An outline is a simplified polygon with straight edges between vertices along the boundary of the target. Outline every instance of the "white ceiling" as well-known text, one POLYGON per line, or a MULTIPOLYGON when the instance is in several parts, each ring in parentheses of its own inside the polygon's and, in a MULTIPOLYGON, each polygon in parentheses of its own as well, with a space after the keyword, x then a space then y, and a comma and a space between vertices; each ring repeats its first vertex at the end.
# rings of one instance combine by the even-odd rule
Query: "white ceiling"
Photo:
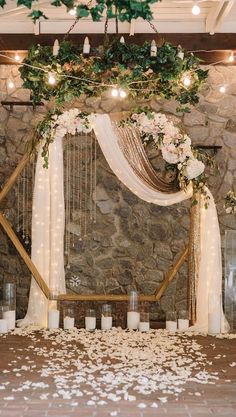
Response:
MULTIPOLYGON (((160 33, 236 33, 236 0, 228 1, 221 0, 199 1, 201 12, 199 16, 193 16, 191 10, 194 2, 190 0, 162 0, 162 2, 153 5, 154 23, 160 33)), ((16 0, 7 0, 7 5, 4 9, 0 9, 0 33, 32 33, 36 34, 55 33, 66 33, 75 19, 68 14, 66 8, 62 7, 57 8, 50 5, 49 1, 40 0, 38 3, 43 11, 48 16, 49 20, 42 20, 35 25, 28 19, 29 10, 22 6, 16 7, 16 0)), ((140 19, 129 24, 130 23, 119 23, 119 33, 152 33, 153 31, 148 23, 140 19)), ((95 23, 88 19, 80 20, 71 33, 104 33, 104 22, 99 22, 95 23)), ((114 22, 109 22, 109 32, 115 32, 115 26, 114 22)))

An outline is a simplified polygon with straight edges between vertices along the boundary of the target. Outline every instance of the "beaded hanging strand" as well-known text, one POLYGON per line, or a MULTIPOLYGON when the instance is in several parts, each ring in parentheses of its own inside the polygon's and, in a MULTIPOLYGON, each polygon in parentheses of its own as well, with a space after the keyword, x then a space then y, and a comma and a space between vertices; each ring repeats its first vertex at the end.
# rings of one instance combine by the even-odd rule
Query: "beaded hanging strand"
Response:
POLYGON ((93 218, 93 135, 91 132, 90 137, 90 200, 89 204, 90 216, 90 222, 92 222, 93 218))
POLYGON ((29 239, 28 230, 29 226, 28 215, 29 195, 29 173, 30 175, 29 169, 29 165, 27 165, 26 168, 26 176, 25 180, 26 182, 25 187, 26 185, 26 200, 25 211, 26 209, 25 216, 25 244, 28 245, 29 243, 29 239))
POLYGON ((85 139, 85 177, 84 196, 84 235, 86 238, 87 230, 87 202, 88 184, 88 136, 86 132, 85 139))
POLYGON ((94 142, 94 194, 93 192, 94 196, 93 198, 94 202, 94 209, 93 220, 95 224, 96 222, 96 194, 97 176, 97 140, 95 135, 93 132, 94 142))

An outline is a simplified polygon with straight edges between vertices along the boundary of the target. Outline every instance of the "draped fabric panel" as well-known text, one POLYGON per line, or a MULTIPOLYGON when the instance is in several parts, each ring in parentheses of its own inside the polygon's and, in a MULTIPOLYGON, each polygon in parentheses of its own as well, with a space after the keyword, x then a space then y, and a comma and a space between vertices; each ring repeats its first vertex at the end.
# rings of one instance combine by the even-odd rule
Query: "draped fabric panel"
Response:
MULTIPOLYGON (((55 140, 50 146, 48 170, 43 167, 43 159, 41 155, 42 149, 39 149, 36 167, 33 200, 32 223, 32 242, 31 257, 38 270, 52 292, 59 293, 65 293, 64 253, 64 226, 65 222, 64 209, 64 192, 63 169, 63 152, 62 141, 63 137, 60 135, 55 135, 55 140)), ((35 280, 32 277, 29 300, 28 309, 26 317, 17 324, 21 326, 31 324, 38 325, 43 327, 47 326, 47 320, 48 302, 35 280)))

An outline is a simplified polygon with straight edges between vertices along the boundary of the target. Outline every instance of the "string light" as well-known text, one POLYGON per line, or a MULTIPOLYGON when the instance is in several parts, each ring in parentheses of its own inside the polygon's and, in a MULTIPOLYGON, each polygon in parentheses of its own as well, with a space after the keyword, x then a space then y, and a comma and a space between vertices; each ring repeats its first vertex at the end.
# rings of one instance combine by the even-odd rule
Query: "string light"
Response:
POLYGON ((220 86, 219 91, 220 93, 224 94, 226 91, 226 87, 224 86, 220 86))
POLYGON ((184 76, 183 80, 183 84, 185 87, 189 87, 191 84, 191 78, 188 76, 184 76))
POLYGON ((228 61, 232 63, 233 61, 234 63, 234 55, 233 51, 232 51, 229 56, 228 59, 228 61))
POLYGON ((76 14, 76 7, 73 8, 68 11, 68 14, 72 15, 70 16, 75 16, 76 14))
POLYGON ((127 96, 127 95, 126 91, 125 91, 121 89, 119 92, 120 97, 122 98, 126 98, 127 96))
POLYGON ((192 14, 196 16, 200 14, 201 10, 198 4, 196 3, 195 3, 192 8, 192 14))
POLYGON ((56 83, 56 79, 53 73, 48 73, 48 82, 50 85, 54 85, 56 83))
POLYGON ((16 62, 20 62, 21 59, 18 53, 16 52, 15 56, 14 57, 14 58, 16 62))
POLYGON ((11 90, 12 89, 14 88, 14 82, 12 80, 8 80, 8 86, 11 90))
POLYGON ((112 97, 118 97, 119 93, 119 91, 115 86, 113 89, 112 87, 111 93, 112 97))

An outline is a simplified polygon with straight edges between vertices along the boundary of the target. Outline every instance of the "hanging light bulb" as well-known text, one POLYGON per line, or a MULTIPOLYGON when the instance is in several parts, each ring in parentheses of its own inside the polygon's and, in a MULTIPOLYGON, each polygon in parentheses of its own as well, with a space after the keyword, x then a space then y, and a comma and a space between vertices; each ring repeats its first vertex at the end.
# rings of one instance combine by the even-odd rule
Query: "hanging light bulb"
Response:
POLYGON ((121 89, 120 88, 119 94, 121 98, 126 98, 127 96, 127 95, 126 91, 125 91, 121 89))
POLYGON ((73 8, 68 11, 68 14, 72 15, 70 16, 75 16, 76 14, 76 7, 73 8))
POLYGON ((226 88, 223 84, 221 87, 220 85, 219 92, 223 94, 226 92, 226 88))
POLYGON ((56 79, 53 73, 49 72, 51 73, 48 73, 48 82, 50 85, 54 85, 56 83, 56 79))
POLYGON ((233 51, 232 51, 229 56, 228 59, 228 61, 232 63, 233 61, 234 63, 234 55, 233 51))
POLYGON ((192 14, 196 16, 200 14, 201 12, 201 10, 198 4, 196 3, 195 3, 192 8, 192 14))
POLYGON ((125 44, 125 41, 124 36, 121 36, 120 41, 121 44, 125 44))
POLYGON ((112 97, 118 97, 119 93, 118 89, 115 87, 113 89, 112 87, 111 93, 112 97))
POLYGON ((8 87, 11 89, 13 89, 15 85, 14 86, 14 82, 10 79, 9 81, 8 79, 8 87))
POLYGON ((183 80, 183 84, 185 87, 189 87, 191 84, 191 78, 190 77, 186 75, 187 76, 184 76, 183 80))
POLYGON ((14 58, 16 62, 20 62, 21 59, 18 53, 17 51, 14 57, 14 58))

